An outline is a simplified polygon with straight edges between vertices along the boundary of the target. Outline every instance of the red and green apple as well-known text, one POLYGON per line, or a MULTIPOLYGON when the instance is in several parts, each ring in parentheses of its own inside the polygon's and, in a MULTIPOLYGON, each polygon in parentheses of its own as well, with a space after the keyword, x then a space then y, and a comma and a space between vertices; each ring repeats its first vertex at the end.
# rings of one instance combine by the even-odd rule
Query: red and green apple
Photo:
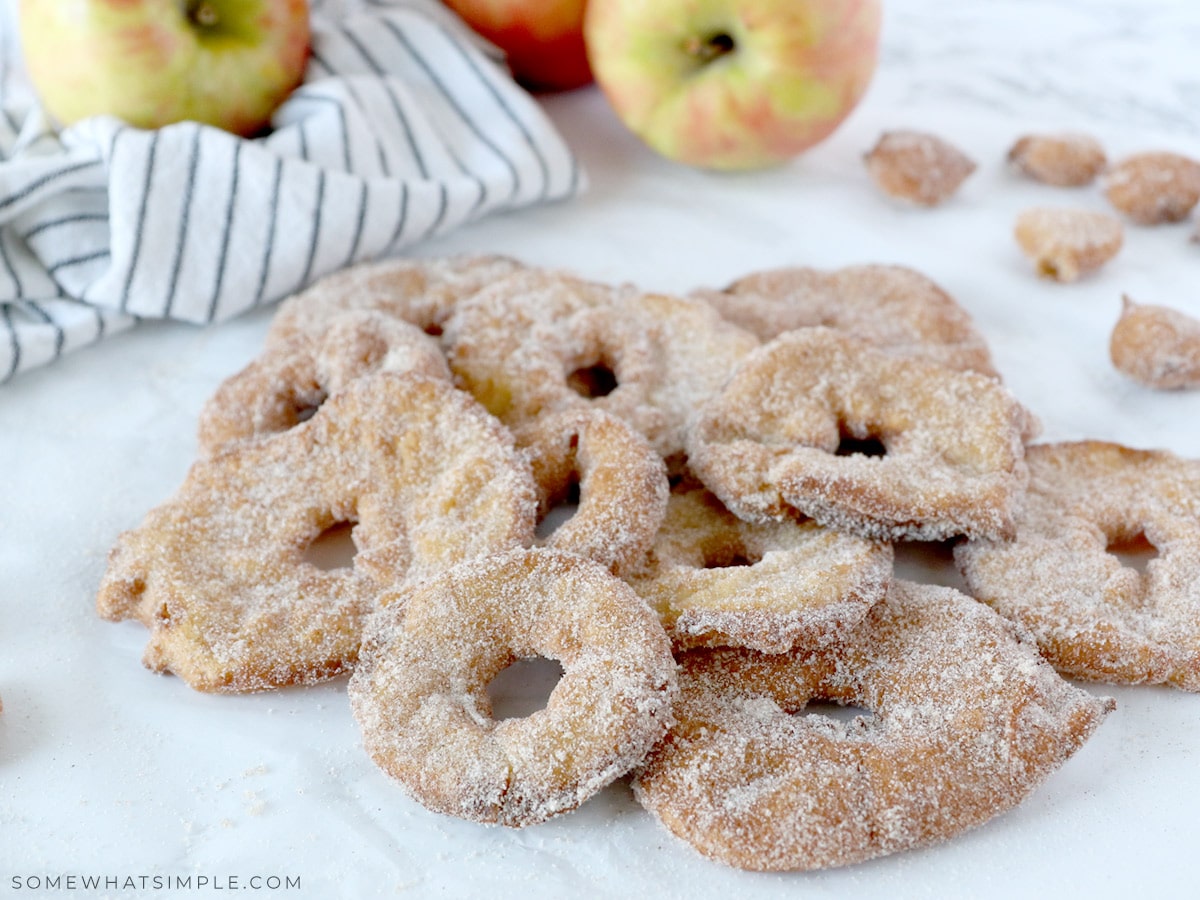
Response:
POLYGON ((153 128, 184 120, 198 120, 249 137, 268 126, 272 112, 302 80, 311 46, 308 0, 20 0, 19 21, 25 64, 34 87, 49 112, 64 126, 97 113, 115 115, 138 127, 153 128))
POLYGON ((842 122, 864 94, 876 67, 881 20, 879 0, 588 0, 584 31, 592 71, 620 119, 652 148, 668 158, 699 167, 730 170, 762 168, 787 161, 824 139, 842 122))

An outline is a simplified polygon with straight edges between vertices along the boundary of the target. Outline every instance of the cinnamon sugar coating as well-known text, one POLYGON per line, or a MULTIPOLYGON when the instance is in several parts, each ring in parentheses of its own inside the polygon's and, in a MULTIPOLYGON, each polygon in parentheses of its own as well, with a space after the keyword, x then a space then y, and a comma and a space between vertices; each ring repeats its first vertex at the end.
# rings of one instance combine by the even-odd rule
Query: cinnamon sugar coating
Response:
POLYGON ((834 528, 884 540, 941 540, 957 535, 1003 537, 1013 533, 1013 509, 1026 483, 1023 440, 1037 431, 1036 421, 996 380, 971 372, 957 372, 927 361, 892 357, 862 341, 824 327, 788 332, 749 356, 719 395, 703 408, 688 438, 689 464, 698 476, 738 517, 757 522, 779 520, 796 511, 834 528), (854 452, 838 456, 843 438, 879 441, 883 456, 854 452))
POLYGON ((864 160, 868 172, 878 187, 889 196, 927 207, 939 205, 957 192, 961 185, 976 169, 974 161, 956 147, 938 136, 924 132, 900 130, 883 133, 875 146, 865 155, 864 160))
POLYGON ((558 273, 532 270, 512 276, 460 304, 445 328, 451 366, 460 383, 506 424, 518 430, 545 413, 563 409, 597 407, 623 419, 645 436, 663 458, 678 454, 683 448, 685 430, 696 408, 718 389, 743 356, 759 344, 753 336, 722 321, 713 309, 699 300, 678 298, 588 282, 558 273))
POLYGON ((1019 138, 1010 150, 1008 160, 1027 176, 1049 185, 1071 187, 1091 184, 1104 169, 1107 159, 1101 143, 1090 135, 1073 133, 1027 135, 1019 138))
POLYGON ((1124 374, 1146 386, 1161 389, 1200 389, 1200 320, 1168 307, 1136 304, 1127 295, 1123 300, 1123 309, 1110 337, 1110 356, 1115 367, 1124 374))
POLYGON ((270 342, 261 354, 245 368, 222 383, 200 412, 198 440, 201 455, 209 455, 235 441, 261 434, 285 431, 299 424, 330 396, 345 388, 351 381, 377 371, 414 372, 450 381, 451 375, 438 343, 416 326, 373 310, 353 310, 330 315, 320 336, 299 332, 289 339, 270 342))
POLYGON ((669 486, 664 462, 643 436, 622 420, 599 409, 569 409, 541 417, 515 437, 529 460, 539 495, 539 516, 544 516, 552 507, 567 500, 574 485, 579 490, 576 511, 549 536, 544 545, 592 559, 619 575, 641 560, 650 546, 665 516, 669 486))
POLYGON ((882 349, 895 354, 929 359, 951 368, 996 375, 986 343, 963 308, 930 278, 910 268, 893 265, 858 265, 830 271, 801 267, 795 267, 756 272, 739 279, 722 291, 702 291, 695 294, 713 305, 723 317, 767 342, 782 333, 802 327, 828 326, 865 339, 882 349))
POLYGON ((501 256, 465 256, 431 260, 392 259, 349 267, 322 278, 307 289, 281 302, 265 341, 269 347, 278 341, 288 342, 299 333, 318 337, 323 334, 331 317, 353 310, 371 310, 406 321, 432 334, 440 334, 443 324, 458 303, 483 288, 523 268, 520 262, 501 256))
POLYGON ((1128 157, 1108 170, 1101 180, 1105 195, 1113 206, 1138 224, 1150 225, 1183 221, 1200 200, 1200 161, 1172 152, 1147 152, 1128 157))
POLYGON ((1081 746, 1115 704, 1093 697, 1060 678, 1014 625, 952 589, 896 582, 886 597, 844 641, 818 650, 766 655, 743 649, 693 650, 680 657, 680 696, 676 706, 677 723, 635 777, 635 796, 669 830, 703 854, 728 865, 755 870, 807 870, 846 865, 948 839, 1017 805, 1081 746), (866 714, 846 721, 803 712, 814 700, 861 708, 866 714))
POLYGON ((405 589, 371 621, 360 664, 349 684, 350 701, 369 755, 410 794, 430 810, 475 821, 517 827, 534 824, 570 810, 640 763, 673 721, 671 710, 677 686, 670 644, 655 616, 630 588, 596 564, 558 551, 536 548, 468 562, 405 589), (523 718, 493 720, 487 684, 515 660, 540 656, 558 660, 565 671, 544 709, 523 718))
POLYGON ((458 561, 530 543, 537 509, 530 472, 506 432, 469 397, 443 380, 412 374, 382 373, 355 382, 325 403, 311 419, 286 433, 242 441, 193 466, 175 497, 149 513, 140 526, 123 534, 114 548, 96 600, 99 613, 110 620, 137 619, 151 630, 144 663, 153 670, 174 672, 198 690, 247 691, 322 680, 346 671, 357 659, 362 625, 381 591, 412 577, 424 577, 458 561), (343 521, 352 524, 357 553, 351 567, 324 571, 303 559, 306 549, 322 532, 343 521))
POLYGON ((892 546, 823 528, 810 520, 789 519, 763 524, 746 523, 733 516, 712 493, 700 487, 676 488, 671 494, 665 521, 642 568, 626 577, 631 586, 655 609, 677 647, 712 646, 744 646, 768 653, 825 645, 861 621, 870 607, 882 598, 892 577, 892 546))
POLYGON ((1023 252, 1035 263, 1038 274, 1062 282, 1074 282, 1083 275, 1098 269, 1116 255, 1123 245, 1124 236, 1120 221, 1105 213, 1071 209, 1035 208, 1021 212, 1016 222, 1014 235, 1023 252))
POLYGON ((1057 669, 1072 676, 1115 683, 1164 683, 1200 692, 1200 463, 1162 451, 1145 451, 1097 441, 1030 446, 1027 457, 1031 473, 1029 491, 1017 521, 1016 538, 1010 542, 971 542, 955 548, 955 558, 974 595, 1031 631, 1043 653, 1057 669), (1142 572, 1126 566, 1108 547, 1126 545, 1143 535, 1157 553, 1142 572))

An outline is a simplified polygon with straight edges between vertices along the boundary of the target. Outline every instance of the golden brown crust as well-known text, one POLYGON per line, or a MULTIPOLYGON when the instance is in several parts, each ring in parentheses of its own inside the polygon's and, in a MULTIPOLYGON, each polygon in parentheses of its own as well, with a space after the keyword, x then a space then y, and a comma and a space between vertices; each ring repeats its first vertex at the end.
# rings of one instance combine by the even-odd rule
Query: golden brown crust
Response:
POLYGON ((1017 521, 1016 538, 1010 542, 971 542, 955 548, 955 558, 974 595, 1031 630, 1045 656, 1064 674, 1114 683, 1165 683, 1200 692, 1200 463, 1165 452, 1136 450, 1102 441, 1033 445, 1026 456, 1031 472, 1030 488, 1017 521), (1140 574, 1107 549, 1143 535, 1158 554, 1140 574))
POLYGON ((898 355, 926 358, 951 368, 997 376, 986 343, 966 312, 951 296, 925 275, 907 267, 890 265, 858 265, 830 271, 796 267, 756 272, 739 279, 722 291, 702 291, 695 294, 713 305, 723 317, 766 341, 800 327, 825 326, 842 330, 898 355))
POLYGON ((1147 152, 1128 157, 1108 170, 1101 181, 1105 195, 1113 206, 1138 224, 1150 225, 1183 221, 1200 200, 1200 161, 1172 152, 1147 152))
POLYGON ((461 304, 446 329, 451 367, 462 385, 511 428, 522 429, 542 414, 572 408, 597 407, 623 419, 644 435, 664 458, 682 451, 686 426, 698 405, 716 390, 745 354, 759 343, 753 336, 722 321, 713 309, 700 301, 639 292, 629 287, 611 287, 552 272, 526 271, 504 280, 461 304))
POLYGON ((1123 300, 1123 309, 1110 337, 1110 355, 1115 368, 1141 384, 1158 389, 1200 389, 1200 321, 1168 307, 1136 304, 1127 295, 1123 300))
POLYGON ((1123 230, 1118 219, 1104 213, 1071 209, 1034 208, 1021 213, 1016 221, 1014 235, 1023 252, 1035 263, 1038 274, 1062 282, 1072 282, 1102 266, 1116 255, 1123 245, 1123 230))
POLYGON ((655 609, 677 647, 714 646, 743 646, 770 653, 826 644, 860 622, 870 607, 883 597, 892 574, 891 546, 826 529, 812 521, 791 519, 756 525, 736 519, 711 492, 697 486, 672 491, 665 521, 642 568, 626 577, 633 588, 655 609))
POLYGON ((682 656, 676 723, 634 780, 635 795, 669 830, 705 855, 731 866, 759 870, 803 870, 845 865, 950 838, 1015 806, 1081 746, 1115 704, 1069 685, 1038 657, 1035 647, 1012 624, 952 589, 896 582, 888 595, 844 641, 816 651, 765 655, 746 650, 694 650, 682 656), (867 714, 846 722, 803 711, 810 702, 822 700, 862 708, 867 714))
POLYGON ((402 592, 372 620, 361 663, 350 682, 350 701, 369 754, 419 802, 435 811, 480 822, 518 827, 534 824, 570 810, 641 762, 672 721, 671 709, 676 690, 675 666, 666 635, 654 616, 631 589, 596 564, 558 551, 534 548, 461 564, 402 592), (558 660, 565 671, 544 709, 524 718, 493 721, 487 684, 514 660, 541 656, 558 660))
POLYGON ((1107 162, 1106 155, 1100 142, 1090 135, 1074 133, 1028 135, 1019 138, 1010 150, 1008 158, 1022 173, 1045 184, 1067 187, 1084 186, 1092 183, 1103 170, 1107 162))
POLYGON ((549 535, 543 545, 589 558, 619 575, 642 560, 665 516, 669 486, 664 462, 644 437, 623 421, 598 409, 570 409, 541 417, 515 436, 528 458, 539 494, 539 515, 544 517, 549 510, 569 497, 572 486, 578 486, 578 505, 572 515, 549 535))
POLYGON ((275 341, 244 369, 223 382, 201 410, 198 429, 200 455, 211 455, 231 443, 258 435, 285 431, 300 423, 331 395, 337 393, 354 380, 377 371, 413 372, 450 381, 451 375, 438 343, 414 325, 373 310, 354 310, 330 315, 320 336, 298 333, 288 340, 275 341))
POLYGON ((120 536, 96 599, 99 613, 109 619, 135 618, 152 630, 145 658, 151 669, 174 672, 199 690, 248 691, 327 679, 354 665, 363 622, 384 587, 433 573, 452 563, 532 541, 536 507, 530 472, 506 433, 472 399, 443 380, 410 374, 382 373, 357 381, 323 405, 313 418, 288 432, 241 442, 193 466, 175 497, 149 513, 141 526, 120 536), (352 523, 357 554, 351 567, 326 572, 303 560, 306 549, 323 531, 340 522, 352 523))
POLYGON ((962 534, 999 537, 1011 534, 1013 508, 1024 486, 1023 439, 1036 432, 1036 421, 997 381, 971 372, 956 372, 932 363, 889 356, 862 341, 829 329, 813 328, 786 333, 748 357, 720 394, 702 409, 688 440, 689 465, 735 514, 750 521, 777 520, 797 511, 831 527, 874 538, 939 540, 962 534), (879 440, 886 451, 884 456, 836 455, 843 438, 879 440))
POLYGON ((899 130, 884 133, 864 158, 868 172, 878 187, 889 196, 923 206, 931 207, 941 204, 957 192, 961 185, 976 169, 974 161, 956 147, 936 135, 917 131, 899 130))

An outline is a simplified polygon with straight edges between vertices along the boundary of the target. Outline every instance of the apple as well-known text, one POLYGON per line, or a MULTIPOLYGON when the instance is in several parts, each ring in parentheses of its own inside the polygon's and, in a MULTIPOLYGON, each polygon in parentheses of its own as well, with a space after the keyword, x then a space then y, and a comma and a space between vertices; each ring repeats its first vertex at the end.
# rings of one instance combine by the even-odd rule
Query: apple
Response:
POLYGON ((699 167, 726 170, 762 168, 787 161, 827 137, 861 99, 873 74, 878 56, 881 10, 879 0, 590 0, 585 17, 584 36, 594 76, 621 120, 648 145, 668 158, 699 167))
POLYGON ((23 53, 30 78, 46 109, 65 126, 97 113, 117 116, 140 128, 154 128, 185 119, 203 122, 249 137, 266 129, 273 111, 303 79, 310 46, 308 0, 20 0, 19 19, 23 53))
POLYGON ((518 82, 533 90, 568 90, 591 83, 592 78, 583 37, 583 25, 586 0, 442 0, 474 30, 505 52, 510 68, 518 82))

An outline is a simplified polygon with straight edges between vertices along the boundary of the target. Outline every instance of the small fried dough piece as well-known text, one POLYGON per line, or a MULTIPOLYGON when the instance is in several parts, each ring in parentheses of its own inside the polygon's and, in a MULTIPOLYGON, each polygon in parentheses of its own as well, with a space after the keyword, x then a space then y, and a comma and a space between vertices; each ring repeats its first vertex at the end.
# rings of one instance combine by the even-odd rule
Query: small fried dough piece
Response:
POLYGON ((1090 135, 1071 133, 1042 135, 1028 135, 1018 139, 1008 154, 1008 160, 1027 176, 1046 184, 1065 187, 1085 186, 1092 183, 1103 170, 1106 163, 1106 155, 1100 143, 1090 135))
POLYGON ((860 340, 828 328, 807 328, 787 333, 748 356, 723 389, 702 408, 688 436, 688 463, 696 475, 738 516, 756 522, 779 520, 798 511, 829 527, 884 540, 942 540, 958 535, 1011 535, 1013 511, 1025 484, 1023 438, 1036 432, 1036 420, 996 380, 971 372, 958 372, 928 361, 890 356, 860 340), (880 443, 883 456, 854 452, 842 455, 843 438, 880 443))
POLYGON ((1102 185, 1106 196, 1112 205, 1136 223, 1144 225, 1178 222, 1184 220, 1200 200, 1200 162, 1180 154, 1168 152, 1149 152, 1128 157, 1108 170, 1102 178, 1102 185))
POLYGON ((1039 274, 1061 282, 1075 282, 1084 274, 1097 269, 1114 257, 1123 244, 1123 228, 1117 219, 1105 213, 1071 209, 1035 208, 1021 213, 1017 220, 1014 233, 1017 241, 1024 253, 1035 262, 1039 274))
POLYGON ((1125 295, 1121 315, 1111 335, 1110 353, 1113 364, 1120 371, 1141 384, 1158 389, 1187 389, 1200 387, 1200 321, 1176 310, 1161 306, 1136 304, 1125 295))
POLYGON ((955 193, 961 185, 976 169, 976 164, 959 149, 934 134, 903 130, 885 132, 874 147, 864 158, 868 173, 882 191, 892 197, 928 207, 939 205, 955 193))
POLYGON ((1031 631, 1045 657, 1062 673, 1075 677, 1120 684, 1168 684, 1190 691, 1200 691, 1200 461, 1184 459, 1164 451, 1146 451, 1098 441, 1032 445, 1026 453, 1031 479, 1012 542, 972 541, 958 545, 953 553, 973 595, 1031 631), (1143 541, 1159 555, 1147 562, 1144 573, 1125 565, 1114 549, 1143 541))
POLYGON ((1016 626, 953 589, 898 582, 847 639, 813 652, 766 655, 743 649, 693 650, 681 656, 677 722, 634 780, 635 797, 670 831, 704 855, 731 866, 760 871, 810 870, 847 865, 949 839, 1016 806, 1081 747, 1116 704, 1093 696, 1060 678, 1016 626), (847 721, 805 709, 816 700, 857 707, 866 713, 847 721))
POLYGON ((669 640, 652 612, 628 586, 594 562, 545 548, 513 551, 461 564, 405 589, 371 619, 360 664, 348 685, 351 707, 370 757, 417 801, 433 811, 483 823, 523 828, 569 811, 639 764, 672 723, 677 681, 669 640), (544 708, 523 718, 493 719, 487 685, 515 660, 538 657, 559 660, 564 672, 544 708))

